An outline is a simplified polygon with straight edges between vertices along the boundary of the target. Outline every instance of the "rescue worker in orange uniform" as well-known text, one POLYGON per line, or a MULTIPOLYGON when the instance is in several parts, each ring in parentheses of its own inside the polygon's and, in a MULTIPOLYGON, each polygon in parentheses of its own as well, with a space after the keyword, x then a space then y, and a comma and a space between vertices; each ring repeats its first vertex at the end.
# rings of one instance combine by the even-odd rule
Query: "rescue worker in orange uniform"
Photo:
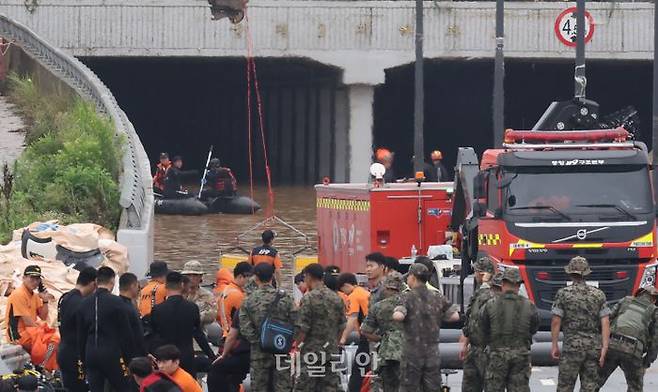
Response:
POLYGON ((396 181, 396 177, 392 167, 394 158, 394 153, 389 150, 385 148, 378 148, 375 152, 375 161, 382 164, 386 169, 383 179, 387 183, 396 181))
POLYGON ((161 194, 164 192, 165 180, 167 172, 171 166, 171 162, 167 153, 163 152, 160 155, 160 161, 156 166, 156 170, 155 174, 153 178, 153 184, 154 192, 161 194))
POLYGON ((168 271, 167 263, 162 261, 153 261, 150 266, 148 275, 151 279, 144 288, 141 289, 138 306, 141 317, 144 317, 150 315, 152 307, 165 301, 166 297, 166 291, 165 282, 168 271))
POLYGON ((25 268, 23 276, 23 284, 18 288, 12 292, 8 299, 5 314, 5 324, 8 341, 22 346, 27 352, 31 353, 33 341, 36 331, 28 330, 28 328, 38 326, 39 319, 47 322, 48 316, 48 303, 54 300, 54 296, 46 291, 42 283, 41 267, 34 265, 30 265, 25 268), (39 293, 34 293, 36 289, 39 293))
POLYGON ((224 337, 227 336, 232 324, 232 319, 237 311, 240 307, 245 296, 244 287, 253 273, 253 268, 251 264, 247 262, 240 262, 235 267, 233 273, 234 277, 229 285, 226 286, 218 298, 218 307, 219 309, 217 318, 222 328, 224 337))
MULTIPOLYGON (((220 268, 216 273, 216 280, 215 287, 213 291, 218 297, 223 292, 225 287, 229 285, 233 280, 233 274, 229 269, 225 268, 220 268)), ((219 322, 219 317, 218 320, 219 322)))
POLYGON ((442 162, 443 157, 441 150, 434 150, 431 154, 431 158, 432 164, 425 167, 424 174, 427 182, 441 182, 450 181, 449 175, 445 167, 442 162))
POLYGON ((202 198, 227 197, 235 196, 237 189, 237 182, 230 168, 221 166, 221 161, 217 158, 213 158, 210 162, 206 179, 206 187, 202 194, 202 198))
POLYGON ((283 265, 278 253, 277 249, 272 246, 276 234, 271 230, 265 230, 262 234, 261 238, 262 238, 263 245, 254 248, 250 254, 249 258, 249 262, 254 266, 264 262, 274 266, 275 270, 275 280, 279 285, 282 280, 281 270, 283 265))

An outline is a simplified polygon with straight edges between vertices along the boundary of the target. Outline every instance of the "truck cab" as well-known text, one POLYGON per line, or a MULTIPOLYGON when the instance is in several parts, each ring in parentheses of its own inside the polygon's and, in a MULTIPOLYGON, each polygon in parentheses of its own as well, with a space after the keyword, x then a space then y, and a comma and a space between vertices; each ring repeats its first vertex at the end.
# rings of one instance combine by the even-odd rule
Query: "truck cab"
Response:
POLYGON ((591 131, 506 131, 503 148, 484 151, 479 171, 474 180, 472 213, 464 233, 470 261, 486 255, 495 261, 499 269, 518 268, 524 281, 524 294, 537 305, 544 326, 550 323, 551 309, 556 292, 571 282, 563 267, 575 256, 586 257, 593 271, 587 278, 588 284, 599 287, 606 295, 609 304, 613 305, 640 287, 656 284, 656 264, 655 221, 656 213, 652 191, 649 158, 644 143, 629 140, 629 134, 622 127, 613 130, 591 131))

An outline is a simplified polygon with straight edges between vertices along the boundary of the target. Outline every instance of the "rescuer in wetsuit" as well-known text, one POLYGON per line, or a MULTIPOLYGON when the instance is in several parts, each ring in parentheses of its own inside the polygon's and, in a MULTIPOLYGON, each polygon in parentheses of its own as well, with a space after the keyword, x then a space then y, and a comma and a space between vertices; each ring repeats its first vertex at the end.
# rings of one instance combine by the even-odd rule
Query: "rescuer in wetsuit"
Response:
POLYGON ((167 170, 164 182, 164 188, 163 193, 166 199, 173 199, 188 198, 188 192, 183 188, 182 181, 184 176, 189 174, 196 173, 193 171, 182 171, 183 161, 181 156, 175 156, 173 159, 173 165, 167 170))
POLYGON ((84 298, 92 294, 96 288, 96 269, 92 267, 86 267, 80 273, 77 279, 75 288, 61 296, 58 305, 58 313, 59 331, 61 339, 57 355, 57 362, 60 368, 63 386, 70 392, 86 392, 88 389, 81 367, 79 367, 80 355, 78 350, 77 327, 77 315, 84 298))
POLYGON ((206 188, 202 194, 202 198, 230 197, 235 195, 237 188, 237 182, 230 168, 221 166, 221 161, 217 158, 211 159, 206 177, 206 188))
POLYGON ((128 313, 124 303, 118 296, 113 295, 111 291, 115 285, 115 273, 110 267, 100 267, 97 273, 97 288, 96 292, 83 300, 78 313, 78 344, 79 354, 86 372, 88 384, 91 392, 103 392, 106 380, 115 391, 127 391, 131 389, 130 376, 127 366, 126 358, 130 356, 133 349, 132 345, 133 335, 128 313))
POLYGON ((153 178, 153 184, 154 192, 162 194, 164 192, 165 180, 167 172, 171 166, 171 162, 167 153, 163 152, 164 153, 160 153, 160 161, 156 166, 156 170, 155 174, 153 178))

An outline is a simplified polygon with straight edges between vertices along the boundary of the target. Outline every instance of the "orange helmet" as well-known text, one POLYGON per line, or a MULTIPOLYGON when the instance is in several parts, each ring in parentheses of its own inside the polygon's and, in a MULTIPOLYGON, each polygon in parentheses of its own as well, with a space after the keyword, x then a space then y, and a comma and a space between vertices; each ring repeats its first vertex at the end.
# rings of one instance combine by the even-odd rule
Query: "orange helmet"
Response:
POLYGON ((442 160, 442 152, 439 150, 433 150, 431 154, 431 158, 433 161, 436 160, 442 160))
POLYGON ((375 157, 377 161, 383 161, 387 159, 391 159, 392 157, 392 152, 385 148, 378 148, 375 153, 375 157))

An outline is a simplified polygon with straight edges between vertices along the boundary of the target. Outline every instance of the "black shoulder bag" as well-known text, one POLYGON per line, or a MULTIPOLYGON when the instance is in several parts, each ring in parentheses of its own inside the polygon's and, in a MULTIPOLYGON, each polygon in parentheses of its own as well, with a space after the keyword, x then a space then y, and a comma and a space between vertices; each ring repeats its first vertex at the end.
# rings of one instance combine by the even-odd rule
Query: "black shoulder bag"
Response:
POLYGON ((265 352, 276 354, 288 354, 292 346, 293 340, 293 333, 294 329, 292 324, 275 319, 271 317, 271 314, 285 293, 283 290, 278 290, 274 300, 269 307, 265 318, 261 325, 260 342, 260 348, 265 352))

